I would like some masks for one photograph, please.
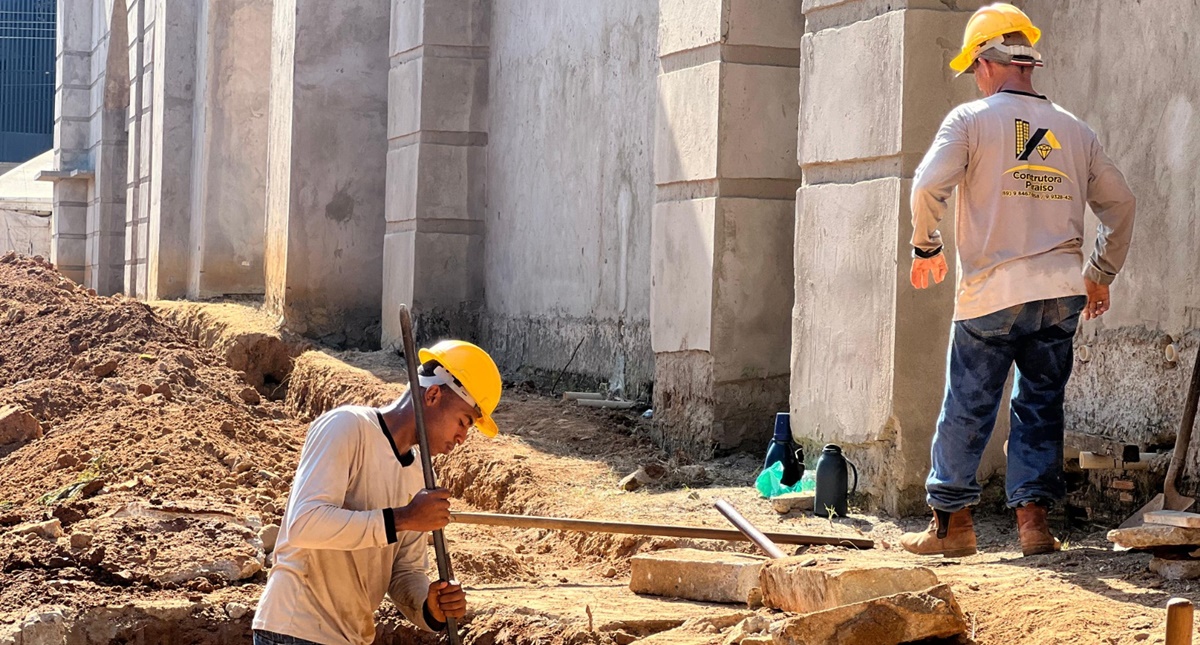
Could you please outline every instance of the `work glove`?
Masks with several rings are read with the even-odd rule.
[[[917,289],[925,289],[929,287],[929,275],[932,274],[935,282],[939,284],[944,280],[948,272],[948,266],[943,253],[930,258],[914,257],[911,270],[911,284]]]

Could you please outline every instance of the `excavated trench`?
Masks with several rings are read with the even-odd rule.
[[[692,541],[615,535],[450,527],[447,532],[454,550],[457,576],[482,596],[460,628],[464,644],[499,645],[511,643],[596,644],[625,643],[680,626],[690,615],[622,616],[629,557],[638,552],[699,544]],[[184,303],[156,303],[153,310],[202,346],[212,349],[266,399],[280,401],[289,417],[280,421],[303,423],[333,407],[348,403],[381,405],[403,393],[397,360],[383,352],[340,355],[368,369],[353,366],[333,355],[314,349],[310,343],[270,331],[269,321],[246,306]],[[253,608],[266,572],[244,582],[181,598],[152,593],[121,603],[88,608],[44,607],[22,620],[14,631],[0,633],[0,645],[45,645],[150,642],[224,643],[249,641]],[[508,453],[470,442],[452,456],[438,459],[439,481],[472,510],[532,515],[553,510],[539,493],[547,484],[528,462],[533,454],[526,446],[506,446]],[[377,643],[436,643],[444,637],[417,631],[387,602],[377,616]],[[727,621],[747,614],[698,605],[692,622],[713,611]],[[706,543],[703,547],[749,551],[748,547]],[[523,593],[534,597],[527,604]]]

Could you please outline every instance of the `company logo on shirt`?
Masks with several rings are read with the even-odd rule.
[[[1033,131],[1029,122],[1017,118],[1015,122],[1016,140],[1016,159],[1024,163],[1004,171],[1005,176],[1017,184],[1012,188],[1001,190],[1001,196],[1054,201],[1073,201],[1075,197],[1067,192],[1063,192],[1064,182],[1073,183],[1071,179],[1065,172],[1049,165],[1036,165],[1030,162],[1031,156],[1035,151],[1044,163],[1054,150],[1061,150],[1062,147],[1053,133],[1047,128],[1041,128]]]
[[[1042,128],[1037,130],[1030,136],[1030,123],[1016,118],[1016,155],[1018,160],[1027,161],[1035,150],[1044,162],[1053,150],[1060,150],[1061,146],[1050,129]]]

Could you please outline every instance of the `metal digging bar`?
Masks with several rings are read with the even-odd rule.
[[[417,436],[424,478],[425,487],[431,490],[436,488],[424,418],[422,391],[419,384],[418,369],[419,362],[413,334],[411,315],[407,306],[400,304],[399,314],[402,331],[404,354],[409,380],[409,390],[414,412]],[[440,581],[449,582],[453,580],[451,565],[442,530],[437,530],[432,533]],[[446,616],[446,627],[449,642],[453,645],[461,645],[456,618]]]

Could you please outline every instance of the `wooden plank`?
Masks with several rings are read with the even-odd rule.
[[[1190,528],[1200,528],[1200,514],[1180,511],[1165,510],[1148,512],[1145,516],[1145,523],[1152,524]]]

